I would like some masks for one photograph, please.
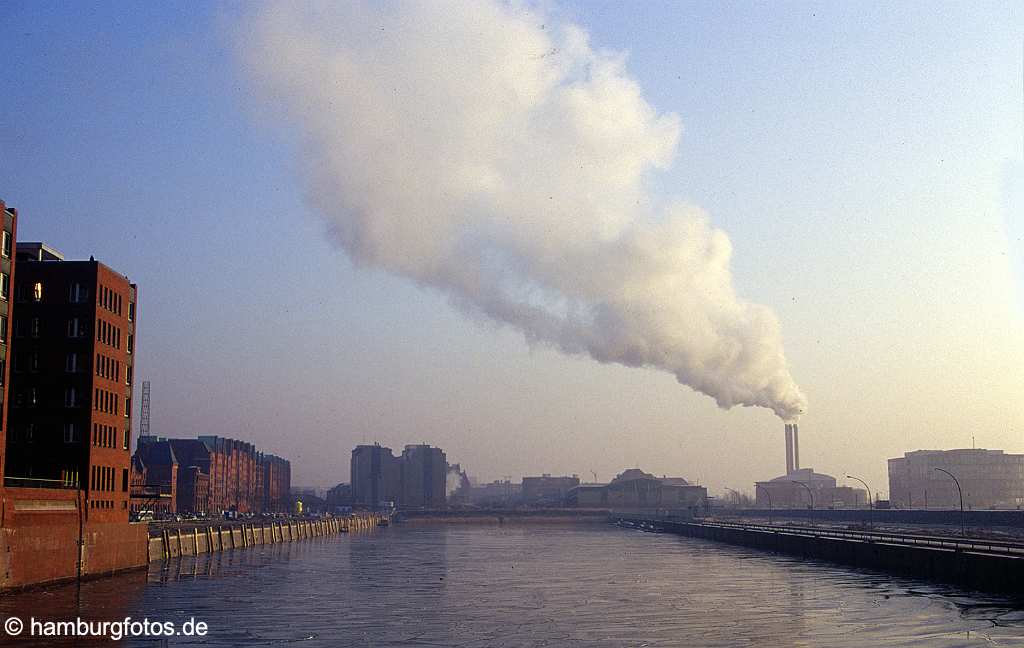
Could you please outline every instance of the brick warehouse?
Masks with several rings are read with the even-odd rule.
[[[3,224],[0,252],[0,376],[3,383],[0,423],[0,464],[4,477],[0,490],[0,590],[73,579],[145,566],[147,528],[127,522],[127,447],[123,446],[130,433],[131,359],[134,354],[135,285],[97,261],[68,262],[43,244],[16,243],[17,211],[0,202]],[[99,411],[98,390],[117,395],[127,411]],[[113,375],[109,364],[128,373]]]
[[[252,443],[216,436],[201,436],[196,439],[167,439],[154,436],[140,437],[135,459],[137,465],[148,472],[145,482],[150,488],[162,488],[172,493],[176,512],[216,514],[226,511],[236,511],[244,513],[287,512],[289,508],[290,478],[290,462],[279,457],[259,452]],[[177,465],[176,471],[172,471],[171,464]],[[170,474],[176,474],[176,479],[170,479]]]

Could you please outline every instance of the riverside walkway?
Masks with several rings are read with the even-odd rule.
[[[671,520],[631,515],[612,517],[618,524],[648,531],[669,533],[819,559],[823,559],[860,567],[935,579],[978,590],[1024,595],[1024,543],[983,538],[909,533],[897,533],[869,530],[851,530],[790,525],[773,525]]]

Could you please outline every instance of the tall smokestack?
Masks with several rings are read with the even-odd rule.
[[[793,425],[787,423],[785,426],[786,460],[786,475],[790,474],[794,472],[793,437]]]
[[[795,423],[791,425],[792,432],[793,454],[793,462],[794,470],[800,470],[799,453],[798,425]]]

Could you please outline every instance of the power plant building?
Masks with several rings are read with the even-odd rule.
[[[1001,450],[976,449],[922,450],[908,452],[902,457],[888,460],[890,499],[893,505],[902,508],[930,508],[959,509],[960,499],[955,480],[943,471],[949,471],[959,482],[965,509],[1020,508],[1024,501],[1024,455],[1005,453]]]
[[[797,423],[785,423],[786,474],[767,481],[755,482],[755,496],[756,506],[762,508],[854,508],[867,503],[866,492],[862,489],[845,486],[838,486],[834,476],[815,472],[810,468],[801,468],[799,456],[799,431]]]

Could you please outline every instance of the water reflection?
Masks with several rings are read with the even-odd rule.
[[[0,598],[0,614],[60,618],[118,619],[127,616],[180,623],[193,617],[209,624],[211,634],[203,639],[172,637],[165,645],[278,646],[300,642],[304,646],[508,646],[577,644],[591,646],[779,646],[1024,645],[1024,607],[1011,600],[981,597],[947,587],[697,540],[604,527],[400,526],[382,530],[184,558],[153,565],[148,572]],[[98,645],[102,642],[20,641],[16,645]],[[120,645],[154,646],[161,643],[130,639]]]

